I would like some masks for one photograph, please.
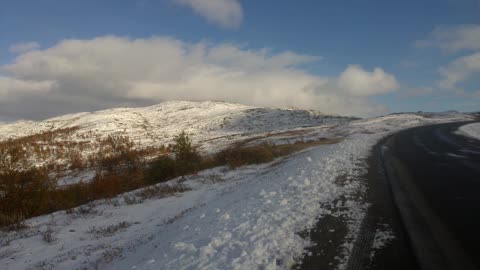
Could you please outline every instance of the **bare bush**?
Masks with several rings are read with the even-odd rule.
[[[96,205],[93,203],[87,203],[89,204],[82,205],[76,208],[70,209],[68,209],[66,213],[71,214],[77,217],[85,217],[96,216],[101,214],[101,211],[100,211],[96,209]]]
[[[40,214],[51,207],[52,203],[51,199],[48,195],[49,191],[54,188],[54,183],[48,180],[48,176],[44,170],[33,168],[20,171],[0,171],[0,227],[11,226],[21,226],[20,223],[26,218],[31,216]]]
[[[50,244],[56,241],[56,237],[54,235],[54,231],[52,226],[50,225],[48,225],[46,229],[47,230],[42,231],[41,234],[42,238],[45,242]]]
[[[200,157],[187,134],[183,132],[175,137],[175,143],[167,148],[163,147],[137,150],[134,143],[128,137],[113,135],[103,139],[98,139],[95,143],[99,150],[86,161],[77,150],[87,146],[82,144],[62,142],[61,145],[56,139],[60,137],[65,138],[75,131],[75,128],[44,133],[4,142],[0,142],[0,228],[12,230],[22,228],[24,219],[60,210],[73,209],[66,212],[79,216],[99,215],[94,205],[86,203],[101,199],[113,198],[119,194],[141,188],[137,193],[123,197],[125,204],[140,203],[147,199],[167,197],[190,189],[181,184],[174,185],[146,186],[167,181],[176,177],[195,173],[202,169],[225,165],[235,168],[245,165],[269,162],[278,157],[287,155],[315,145],[338,142],[338,140],[300,141],[290,144],[277,145],[266,143],[258,145],[245,146],[252,142],[251,138],[219,153],[206,158]],[[36,153],[36,157],[46,158],[53,156],[69,160],[71,168],[81,168],[87,164],[96,166],[98,172],[90,183],[79,183],[57,189],[55,182],[49,179],[48,175],[54,170],[62,170],[62,166],[53,165],[47,162],[45,168],[32,167],[27,153],[32,148]],[[144,156],[161,151],[162,155],[146,166]],[[222,181],[220,178],[210,177],[211,182]],[[46,143],[52,143],[52,148],[44,147]],[[174,157],[166,155],[171,150]]]
[[[182,184],[176,184],[174,185],[163,185],[151,186],[143,189],[137,192],[136,195],[142,200],[150,199],[155,198],[161,198],[170,196],[175,194],[180,193],[191,190],[191,189],[186,186]]]
[[[93,235],[104,237],[109,237],[114,235],[118,232],[124,230],[132,225],[131,224],[131,223],[124,221],[114,224],[104,227],[99,227],[101,228],[95,227],[91,227],[88,231],[88,233],[95,234]]]
[[[217,174],[210,174],[203,177],[202,182],[207,183],[220,183],[225,181],[225,180],[221,175]]]
[[[116,258],[120,257],[124,249],[117,247],[114,248],[110,248],[104,251],[101,256],[93,265],[93,269],[101,269],[103,264],[104,265],[107,264],[111,262]]]
[[[125,196],[124,195],[123,199],[125,203],[125,204],[130,205],[142,203],[145,200],[143,200],[137,196],[132,194],[130,194]]]
[[[131,173],[139,170],[142,168],[141,155],[140,151],[135,150],[135,143],[128,137],[115,135],[111,135],[106,138],[99,141],[100,149],[97,157],[98,167],[97,169],[101,172],[106,172],[110,173],[115,172],[121,172],[122,170],[126,170]]]
[[[66,139],[75,129],[64,129],[0,142],[0,229],[19,229],[22,225],[22,221],[28,218],[61,210],[70,209],[98,199],[111,198],[124,192],[140,188],[145,186],[143,156],[155,152],[157,148],[150,148],[143,150],[135,150],[133,142],[128,137],[118,136],[110,136],[105,139],[100,139],[93,143],[99,145],[98,153],[88,160],[84,159],[79,151],[85,145],[76,143],[58,142],[58,138]],[[99,168],[93,181],[88,183],[78,183],[57,189],[55,181],[49,179],[49,174],[66,168],[45,161],[53,156],[57,158],[71,161],[66,163],[71,169],[81,169],[89,163],[96,164]],[[84,206],[68,212],[81,216],[95,214],[91,206]],[[48,166],[44,168],[33,167],[31,162],[37,159],[44,160]],[[34,152],[30,155],[32,148]]]

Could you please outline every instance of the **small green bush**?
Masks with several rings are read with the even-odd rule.
[[[150,165],[148,170],[146,174],[146,182],[150,184],[154,184],[166,181],[173,178],[177,176],[176,161],[168,156],[161,156],[153,161]]]
[[[175,137],[174,141],[175,143],[172,148],[173,152],[175,155],[176,171],[178,175],[182,175],[192,173],[194,173],[198,171],[201,160],[200,156],[192,145],[191,141],[188,135],[183,131],[179,135]]]

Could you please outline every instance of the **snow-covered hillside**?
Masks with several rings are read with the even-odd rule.
[[[263,108],[216,102],[170,102],[146,108],[115,109],[92,113],[84,113],[59,117],[41,122],[22,122],[0,126],[0,134],[4,138],[60,128],[79,127],[74,133],[88,135],[91,131],[105,135],[112,132],[125,133],[143,145],[169,142],[181,129],[194,134],[193,139],[206,152],[215,151],[233,142],[245,140],[256,143],[266,140],[281,143],[290,141],[340,137],[340,142],[311,148],[267,164],[247,166],[234,170],[224,167],[210,169],[193,176],[177,178],[157,186],[181,187],[182,192],[159,196],[142,197],[142,189],[121,195],[109,200],[98,201],[85,209],[63,211],[26,220],[28,228],[17,232],[2,232],[0,236],[0,264],[5,269],[289,269],[304,256],[308,256],[304,250],[312,244],[310,239],[300,237],[299,232],[311,229],[319,219],[328,218],[338,219],[345,227],[346,235],[340,242],[339,252],[333,263],[337,269],[343,269],[347,261],[369,205],[362,197],[367,187],[363,176],[367,169],[366,159],[373,145],[384,136],[404,128],[442,122],[472,120],[470,115],[456,113],[434,114],[397,114],[360,120],[327,116],[312,111]],[[376,230],[381,234],[390,235],[383,225]],[[372,249],[386,245],[372,242]]]
[[[179,134],[183,130],[191,134],[194,142],[205,146],[201,150],[209,150],[213,147],[218,148],[217,142],[219,138],[226,138],[230,141],[234,141],[239,138],[244,138],[250,135],[272,131],[280,131],[294,128],[316,126],[332,123],[337,124],[352,120],[348,118],[324,115],[319,112],[295,109],[269,108],[256,107],[222,102],[197,102],[171,101],[148,107],[140,108],[118,108],[94,112],[71,114],[37,122],[29,121],[21,121],[9,124],[0,125],[0,140],[18,137],[65,128],[78,128],[71,137],[80,140],[92,140],[99,136],[106,136],[112,134],[120,134],[128,136],[143,147],[170,143],[175,135]]]
[[[480,123],[475,123],[471,124],[465,125],[459,128],[460,132],[466,135],[480,140]]]
[[[12,138],[21,138],[30,135],[40,137],[27,146],[23,145],[31,154],[29,158],[29,165],[55,167],[65,171],[77,160],[81,159],[84,165],[95,158],[101,148],[101,139],[111,135],[117,135],[126,136],[134,142],[137,149],[144,149],[148,147],[161,147],[166,146],[173,142],[174,137],[183,131],[187,132],[200,153],[209,154],[220,151],[237,143],[268,137],[279,139],[297,138],[302,133],[312,132],[312,127],[323,127],[340,125],[349,122],[355,118],[324,115],[319,112],[289,108],[267,108],[220,102],[199,102],[169,101],[154,106],[139,108],[117,108],[94,112],[71,114],[36,122],[32,121],[20,121],[8,124],[0,125],[0,141]],[[36,136],[46,132],[57,132],[51,141],[45,141],[42,136]],[[58,182],[73,183],[69,179]]]

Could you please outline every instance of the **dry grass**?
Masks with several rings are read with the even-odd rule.
[[[28,156],[22,144],[15,143],[11,144],[0,143],[0,228],[4,229],[15,230],[22,228],[25,219],[66,209],[68,213],[81,217],[97,214],[95,208],[90,202],[101,199],[109,199],[126,192],[139,189],[139,191],[123,197],[125,204],[135,204],[151,198],[161,198],[190,190],[182,184],[172,185],[154,185],[179,176],[196,173],[200,170],[226,165],[235,168],[246,165],[270,162],[279,157],[289,155],[303,149],[320,145],[337,143],[341,139],[323,139],[312,141],[306,141],[300,140],[292,144],[284,144],[278,145],[267,143],[252,145],[247,145],[253,142],[253,137],[238,143],[230,148],[208,157],[200,157],[190,143],[188,136],[177,136],[177,146],[172,148],[175,154],[175,158],[163,155],[147,164],[143,161],[143,152],[135,150],[133,142],[127,137],[111,137],[101,140],[100,149],[94,159],[86,163],[95,164],[96,174],[93,180],[88,183],[78,183],[59,189],[54,181],[50,180],[48,176],[50,172],[47,168],[28,167],[27,160]],[[44,140],[54,140],[58,133],[49,133],[39,136]],[[59,134],[69,134],[75,130],[60,131]],[[84,161],[80,160],[74,167],[81,167]],[[19,140],[19,142],[29,142],[32,138]],[[79,159],[78,155],[73,155],[74,159]],[[51,238],[46,233],[46,241]],[[257,138],[265,139],[265,135]]]
[[[170,196],[175,194],[180,193],[191,190],[191,189],[182,184],[178,184],[174,185],[161,185],[151,186],[143,189],[136,193],[136,194],[139,198],[143,200],[155,198],[161,198]]]
[[[220,165],[228,165],[232,168],[235,168],[246,165],[264,163],[273,161],[276,158],[292,154],[299,151],[312,147],[320,145],[337,143],[341,141],[341,139],[319,139],[321,140],[303,141],[298,141],[292,144],[283,144],[277,145],[269,143],[264,143],[259,145],[247,146],[238,146],[222,151],[215,156],[211,162],[215,161]]]
[[[116,224],[109,225],[104,227],[94,227],[96,226],[91,227],[87,232],[93,234],[97,237],[109,237],[115,235],[117,232],[122,231],[126,229],[131,226],[131,223],[124,221],[123,221]]]
[[[182,184],[165,185],[159,184],[161,185],[157,185],[151,186],[141,189],[136,192],[126,195],[123,198],[125,204],[129,205],[142,203],[146,200],[151,199],[157,199],[172,196],[176,194],[185,192],[191,190],[191,189],[186,186]]]

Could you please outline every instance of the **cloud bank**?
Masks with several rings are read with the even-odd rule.
[[[458,84],[467,80],[476,74],[480,74],[480,52],[479,52],[466,56],[461,57],[456,59],[446,67],[441,67],[439,71],[443,77],[441,81],[438,83],[440,87],[445,88],[456,88]]]
[[[7,118],[22,118],[39,119],[61,114],[82,111],[88,111],[112,107],[146,105],[168,100],[221,100],[263,106],[292,106],[319,110],[326,113],[349,115],[372,115],[385,113],[387,108],[369,102],[367,96],[392,91],[399,87],[395,77],[378,68],[368,71],[357,65],[351,65],[337,78],[329,78],[312,74],[302,68],[303,64],[318,61],[319,57],[289,52],[272,53],[267,49],[252,50],[231,44],[189,43],[170,38],[158,37],[143,39],[131,39],[111,36],[85,40],[64,40],[47,49],[30,51],[18,55],[12,63],[0,67],[4,74],[0,76],[0,116]]]
[[[14,44],[9,47],[9,51],[13,53],[22,53],[39,48],[40,46],[40,44],[36,42],[26,42],[24,43],[20,43]]]
[[[428,39],[416,41],[415,44],[418,47],[437,47],[450,52],[457,52],[463,50],[476,50],[480,49],[480,25],[471,24],[471,25],[443,26],[435,28],[429,35]]]
[[[241,5],[238,0],[173,0],[177,4],[189,7],[197,14],[203,17],[208,21],[213,24],[217,25],[224,28],[236,28],[240,26],[243,20],[243,10]]]
[[[439,72],[442,78],[437,82],[437,86],[443,89],[452,90],[462,95],[469,94],[465,90],[460,87],[461,84],[470,80],[480,73],[480,25],[470,24],[471,25],[445,26],[434,29],[427,40],[418,42],[420,46],[429,46],[441,48],[443,50],[452,53],[459,53],[464,51],[469,52],[469,54],[458,57],[447,65],[439,68]],[[476,99],[478,91],[470,95]]]
[[[429,35],[427,39],[416,41],[415,44],[418,47],[434,47],[439,48],[447,53],[456,55],[450,63],[439,68],[438,71],[441,77],[436,83],[436,87],[442,90],[461,96],[471,98],[478,99],[480,91],[475,89],[469,91],[462,88],[462,84],[476,78],[480,73],[480,25],[476,24],[470,24],[468,25],[444,26],[435,28]]]

